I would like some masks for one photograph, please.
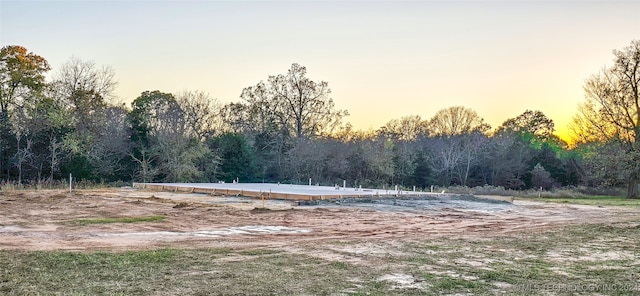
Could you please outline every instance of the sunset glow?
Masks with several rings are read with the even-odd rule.
[[[376,129],[393,119],[408,115],[419,115],[426,120],[443,108],[459,105],[473,109],[495,128],[507,119],[515,117],[527,110],[540,110],[555,122],[558,136],[568,137],[568,125],[584,98],[583,81],[613,61],[612,50],[624,47],[632,40],[640,38],[640,2],[622,1],[468,1],[462,2],[416,1],[407,2],[353,1],[344,2],[322,1],[281,2],[173,1],[1,1],[0,6],[0,40],[2,45],[20,45],[48,60],[54,71],[73,55],[114,69],[119,83],[116,93],[123,102],[129,103],[143,91],[156,89],[167,92],[201,89],[222,102],[238,101],[242,89],[276,74],[285,73],[293,62],[307,67],[309,79],[328,81],[337,107],[348,110],[351,115],[345,119],[358,129]]]

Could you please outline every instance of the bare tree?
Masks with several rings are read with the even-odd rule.
[[[49,166],[50,172],[49,181],[53,181],[56,173],[60,171],[61,156],[64,150],[64,146],[62,142],[58,139],[58,135],[55,131],[48,134],[48,152],[49,150],[48,156]]]
[[[28,136],[19,131],[18,130],[15,134],[17,146],[17,150],[14,156],[15,160],[15,165],[18,170],[18,180],[17,178],[18,183],[22,183],[23,170],[24,164],[28,161],[33,157],[32,147],[33,141]]]
[[[422,120],[420,116],[417,115],[413,116],[407,116],[397,119],[392,120],[387,123],[377,131],[378,135],[395,139],[401,141],[410,141],[414,140],[420,136],[428,135],[428,121]]]
[[[143,147],[138,150],[138,156],[132,152],[130,156],[138,165],[135,176],[144,183],[153,181],[155,177],[159,174],[159,170],[153,165],[154,158],[149,152],[147,147]]]
[[[453,145],[460,145],[462,150],[461,159],[461,163],[456,168],[457,175],[462,185],[467,187],[471,169],[480,162],[480,154],[488,144],[488,139],[486,135],[479,133],[474,133],[469,135],[461,136],[458,143]]]
[[[108,107],[103,109],[102,117],[108,119],[101,122],[101,128],[100,132],[95,134],[89,155],[89,160],[96,173],[103,177],[117,179],[127,168],[125,162],[131,151],[130,135],[126,119],[126,110],[122,107]]]
[[[61,96],[66,98],[71,97],[74,92],[78,91],[91,92],[109,101],[114,98],[114,91],[117,84],[114,71],[111,67],[105,66],[99,67],[92,61],[84,61],[77,57],[72,56],[69,61],[62,65],[60,69],[54,77],[54,81]]]
[[[132,126],[132,136],[135,146],[131,155],[134,161],[139,164],[140,178],[145,179],[156,176],[160,177],[163,181],[178,182],[197,181],[204,173],[198,169],[198,163],[203,157],[208,157],[210,152],[201,140],[190,134],[190,128],[183,110],[176,99],[172,94],[155,91],[145,91],[132,103],[133,109],[129,115],[129,120]]]
[[[298,139],[295,144],[287,153],[287,167],[289,168],[288,173],[291,178],[298,183],[303,183],[308,178],[318,181],[322,178],[322,173],[325,168],[326,159],[329,158],[327,154],[328,150],[320,140],[302,139]]]
[[[183,115],[190,133],[203,141],[206,135],[213,135],[217,132],[221,132],[222,126],[219,103],[204,92],[198,91],[184,91],[176,96],[177,102],[183,112]]]
[[[470,134],[475,132],[486,133],[491,127],[483,121],[485,120],[479,116],[474,110],[460,106],[454,106],[439,111],[429,120],[429,129],[431,136],[449,136],[465,134]]]
[[[326,164],[326,180],[345,179],[347,178],[347,174],[350,168],[349,165],[349,156],[353,148],[353,143],[341,141],[331,138],[327,139],[324,146],[326,150],[325,152],[326,156],[325,160]]]
[[[249,106],[250,112],[267,113],[276,124],[280,125],[280,129],[292,134],[297,138],[312,137],[325,133],[329,133],[340,124],[341,118],[349,114],[344,110],[336,110],[333,100],[329,97],[330,91],[328,83],[323,81],[315,82],[306,77],[306,67],[294,63],[285,75],[270,76],[266,83],[262,81],[255,86],[244,88],[241,97]]]
[[[115,74],[112,68],[105,66],[97,67],[93,61],[85,61],[73,56],[57,71],[52,84],[54,89],[54,95],[68,110],[71,114],[76,128],[76,132],[83,134],[90,134],[98,132],[103,111],[114,99],[114,91],[117,84],[115,80]]]
[[[429,158],[428,158],[430,166],[439,177],[441,186],[448,186],[452,183],[456,169],[463,162],[464,152],[462,145],[460,146],[461,136],[453,136],[449,137],[437,137],[426,139],[425,147],[429,154]]]
[[[588,79],[585,85],[586,101],[580,108],[579,114],[574,118],[574,132],[577,139],[583,142],[600,141],[613,141],[621,144],[626,152],[624,157],[629,160],[624,169],[627,176],[627,198],[639,198],[638,185],[640,181],[640,70],[640,40],[636,40],[621,51],[613,50],[615,57],[613,66],[605,69]]]

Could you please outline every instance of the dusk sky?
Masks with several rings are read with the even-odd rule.
[[[345,119],[358,129],[376,129],[393,119],[408,115],[418,115],[428,120],[440,109],[460,105],[473,109],[495,128],[505,120],[529,110],[539,110],[555,121],[558,133],[564,136],[579,104],[584,101],[583,81],[613,62],[612,50],[625,48],[635,39],[640,39],[640,1],[286,1],[0,1],[0,45],[20,45],[48,60],[54,72],[72,56],[113,67],[119,84],[115,93],[127,105],[143,91],[156,90],[175,93],[186,90],[202,90],[223,103],[238,101],[242,89],[267,79],[269,75],[284,74],[294,62],[306,66],[309,79],[328,81],[337,108],[348,110],[351,115]]]

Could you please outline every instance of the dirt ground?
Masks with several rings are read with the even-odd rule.
[[[377,242],[413,241],[444,237],[476,238],[480,239],[490,236],[501,236],[542,231],[569,224],[636,221],[640,211],[636,208],[582,206],[517,200],[513,203],[487,207],[458,207],[455,201],[449,204],[440,200],[438,209],[398,207],[374,207],[367,205],[296,206],[287,201],[268,200],[264,202],[248,198],[212,196],[197,194],[146,191],[127,188],[113,189],[66,191],[41,190],[37,191],[0,191],[0,250],[127,250],[163,247],[198,248],[225,248],[244,249],[260,247],[274,247],[294,250],[299,244],[321,246],[325,243],[354,240]],[[77,222],[87,219],[130,217],[146,217],[164,215],[164,220],[151,222],[86,224]],[[339,256],[341,252],[328,250],[320,256]]]

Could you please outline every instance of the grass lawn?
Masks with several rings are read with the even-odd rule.
[[[269,295],[323,295],[336,294],[359,295],[427,295],[457,294],[492,295],[504,291],[509,295],[569,295],[573,293],[613,295],[640,294],[640,225],[631,223],[616,223],[609,225],[602,224],[570,226],[552,231],[505,236],[468,239],[457,238],[402,242],[348,240],[298,246],[300,253],[292,253],[275,248],[260,248],[239,250],[227,249],[182,249],[168,248],[140,251],[115,252],[17,251],[0,251],[0,295],[221,295],[238,294]],[[383,253],[363,253],[351,254],[352,260],[326,260],[313,255],[327,246],[352,247],[370,246],[372,244],[387,251]]]
[[[152,216],[136,217],[127,217],[105,218],[83,219],[79,219],[73,220],[68,222],[68,224],[81,226],[84,225],[99,224],[122,223],[130,223],[149,222],[153,222],[165,220],[166,216],[157,215]]]
[[[545,198],[516,198],[516,200],[527,200],[547,202],[561,203],[578,204],[586,205],[603,206],[615,206],[636,207],[640,207],[640,199],[631,199],[622,197],[604,196],[584,196],[586,197],[572,198],[551,198],[553,197]]]

